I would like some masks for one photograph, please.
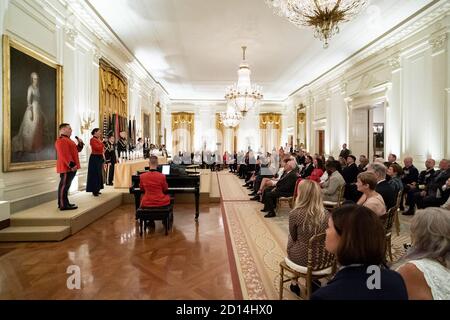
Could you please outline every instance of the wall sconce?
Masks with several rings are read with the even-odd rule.
[[[95,121],[95,114],[94,112],[89,110],[90,111],[83,111],[81,117],[81,131],[84,132],[89,130],[92,125]]]

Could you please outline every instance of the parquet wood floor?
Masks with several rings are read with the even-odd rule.
[[[193,204],[176,204],[174,212],[174,229],[168,236],[164,236],[164,230],[160,221],[156,221],[156,229],[141,239],[137,233],[132,205],[125,205],[115,210],[78,233],[62,242],[52,243],[10,243],[0,244],[0,299],[187,299],[206,299],[211,300],[234,299],[240,296],[233,288],[220,206],[210,204],[201,206],[200,221],[197,226],[194,220]],[[68,277],[67,268],[72,265],[80,266],[81,275],[81,290],[68,290],[66,283]]]

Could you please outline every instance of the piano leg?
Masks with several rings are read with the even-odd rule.
[[[195,220],[198,221],[199,215],[199,199],[200,195],[199,190],[195,192],[195,203],[196,209]]]

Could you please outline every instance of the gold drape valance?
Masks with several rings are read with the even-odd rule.
[[[126,77],[117,69],[113,67],[102,58],[100,61],[99,75],[100,79],[100,107],[99,127],[103,130],[103,125],[104,119],[109,119],[109,116],[116,114],[126,119],[128,118],[128,85]]]
[[[175,130],[182,127],[180,126],[186,124],[191,132],[193,133],[194,129],[194,116],[196,116],[192,113],[188,113],[183,112],[179,113],[172,113],[172,130]]]
[[[195,115],[192,113],[179,112],[181,113],[172,113],[172,132],[173,140],[174,152],[183,151],[189,151],[187,152],[193,151],[194,132],[195,126],[194,119]],[[185,133],[181,132],[185,130],[189,131],[189,136]],[[177,131],[178,129],[183,130],[178,132]]]
[[[265,114],[260,114],[260,129],[267,129],[268,124],[269,125],[273,125],[273,128],[276,129],[281,129],[281,114],[272,113],[269,113]]]
[[[157,102],[155,106],[155,117],[156,137],[156,143],[157,145],[161,145],[163,141],[162,140],[162,119],[160,102]]]

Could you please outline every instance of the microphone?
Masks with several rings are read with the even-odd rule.
[[[78,136],[75,136],[75,137],[79,143],[83,144],[84,146],[84,144],[81,139],[78,138]]]

